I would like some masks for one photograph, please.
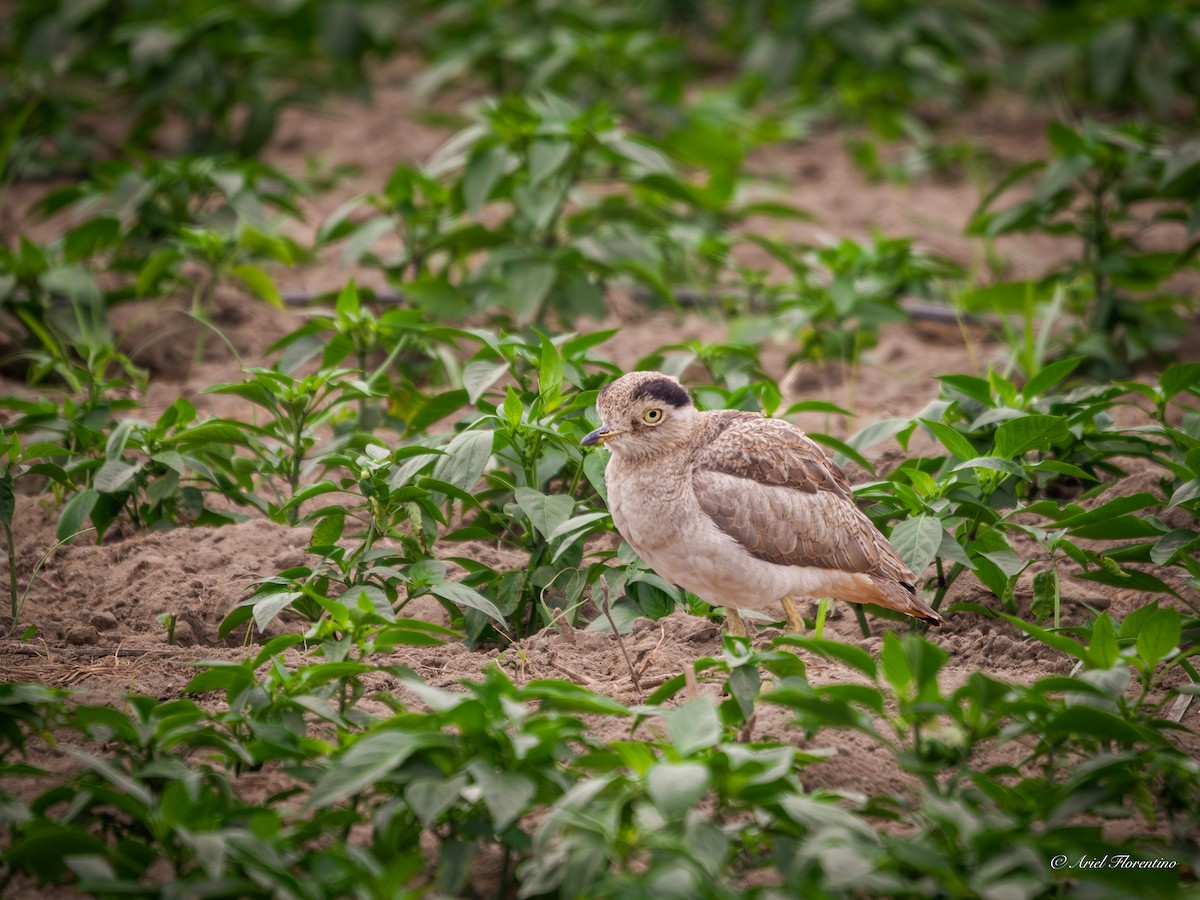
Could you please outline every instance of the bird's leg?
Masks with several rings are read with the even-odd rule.
[[[864,637],[871,637],[871,632],[862,605],[855,603],[853,607],[861,632]]]
[[[738,637],[747,637],[748,633],[745,623],[735,607],[728,605],[725,608],[728,630],[730,635]]]
[[[795,604],[795,601],[789,596],[784,596],[781,601],[785,614],[788,626],[789,633],[802,634],[805,630],[804,621]]]

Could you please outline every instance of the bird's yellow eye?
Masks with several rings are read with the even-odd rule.
[[[646,424],[653,425],[659,424],[662,420],[664,414],[660,408],[652,408],[645,411],[641,417]]]

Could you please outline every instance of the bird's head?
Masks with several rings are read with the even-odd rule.
[[[596,405],[603,424],[581,440],[584,445],[604,444],[617,454],[636,456],[653,456],[670,451],[680,444],[686,444],[696,409],[688,392],[677,379],[656,371],[636,371],[625,375],[605,387],[599,394]]]

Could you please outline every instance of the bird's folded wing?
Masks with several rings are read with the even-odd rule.
[[[697,455],[693,467],[693,488],[698,502],[716,525],[757,557],[781,565],[811,566],[857,572],[911,577],[886,541],[854,503],[846,476],[815,443],[787,421],[757,418],[736,420]]]

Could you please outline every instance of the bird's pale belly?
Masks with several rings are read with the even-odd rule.
[[[630,516],[622,493],[610,491],[610,509],[618,531],[649,567],[668,582],[678,585],[714,605],[732,604],[750,608],[772,604],[789,592],[787,568],[750,558],[736,541],[716,528],[699,509],[688,510],[690,497],[673,497],[672,501],[651,506],[659,513],[654,516],[643,515],[646,504],[634,504],[639,513]]]
[[[685,589],[712,604],[775,612],[782,597],[816,597],[830,595],[831,589],[848,576],[844,573],[810,567],[778,565],[755,557],[702,513],[694,498],[688,494],[653,498],[657,502],[645,503],[646,496],[654,493],[658,485],[624,485],[635,490],[613,490],[610,483],[609,505],[618,531],[649,567],[664,579]],[[640,502],[626,502],[631,495],[641,497]],[[656,510],[654,515],[646,514],[649,509]]]

